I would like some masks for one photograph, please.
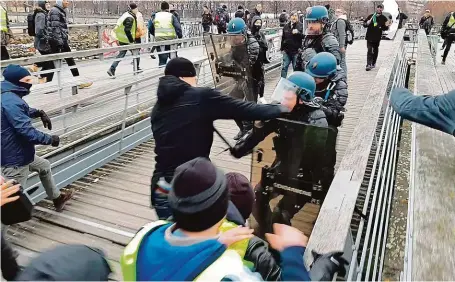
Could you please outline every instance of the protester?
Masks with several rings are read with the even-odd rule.
[[[344,10],[340,8],[335,11],[334,21],[331,27],[332,33],[334,34],[338,41],[340,46],[340,52],[341,58],[340,65],[341,67],[344,71],[345,75],[347,75],[346,52],[347,44],[348,46],[347,39],[347,26],[348,24],[346,14]]]
[[[70,4],[69,0],[56,0],[56,5],[52,8],[48,14],[47,27],[47,33],[49,36],[49,41],[52,54],[59,53],[67,52],[71,52],[69,44],[69,40],[67,20],[66,10]],[[73,58],[65,58],[66,63],[71,67],[75,66],[76,64]],[[92,81],[87,83],[83,83],[78,85],[80,89],[90,87],[93,83]],[[71,68],[71,72],[74,77],[79,77],[79,72],[77,68]],[[53,77],[53,72],[52,75],[47,76],[51,81]]]
[[[161,11],[153,15],[149,24],[149,32],[155,37],[155,41],[159,42],[171,40],[183,37],[181,26],[179,21],[176,16],[169,12],[169,4],[165,1],[161,3]],[[158,54],[159,60],[159,66],[164,66],[171,57],[172,56],[176,56],[176,52],[168,53]],[[159,52],[170,51],[171,49],[171,45],[165,45],[163,46],[159,46],[155,49]]]
[[[407,89],[403,88],[395,88],[390,95],[390,103],[394,110],[403,118],[444,132],[455,136],[455,89],[444,94],[435,96],[425,96],[413,95],[413,93]]]
[[[303,264],[303,256],[308,239],[303,233],[289,226],[275,225],[275,234],[269,234],[270,245],[281,253],[281,270],[264,241],[252,235],[252,230],[244,227],[239,227],[225,219],[229,203],[229,192],[226,186],[226,176],[206,158],[196,158],[181,165],[176,169],[169,198],[175,224],[162,221],[154,222],[144,226],[126,248],[121,259],[124,281],[186,281],[190,280],[213,281],[222,281],[226,279],[241,281],[275,280],[302,281],[310,281],[309,274]],[[335,264],[330,259],[316,261],[315,265]],[[254,267],[258,273],[253,274],[249,269]]]
[[[278,117],[288,110],[279,105],[259,105],[230,97],[222,94],[216,90],[207,88],[196,87],[196,71],[192,62],[184,58],[175,58],[168,63],[165,70],[165,76],[160,79],[157,91],[157,102],[152,110],[151,117],[152,131],[154,132],[156,160],[155,169],[152,179],[151,192],[152,202],[160,219],[167,219],[170,215],[168,208],[166,192],[159,189],[157,184],[160,178],[164,177],[169,183],[176,167],[187,161],[197,157],[209,157],[213,139],[213,121],[220,119],[261,120],[265,120]]]
[[[0,6],[0,18],[1,38],[1,60],[9,60],[10,58],[8,51],[6,47],[9,43],[11,38],[12,38],[13,34],[9,26],[9,22],[6,7],[4,7],[2,3]]]
[[[382,14],[384,7],[381,3],[377,6],[376,13],[369,15],[365,20],[363,26],[367,28],[366,37],[368,51],[367,54],[367,60],[366,71],[370,71],[371,69],[375,68],[378,56],[379,51],[379,47],[382,36],[383,31],[388,30],[390,23],[387,17]]]
[[[176,10],[175,4],[170,4],[169,12],[174,15],[179,23],[181,23],[180,21],[180,17],[177,11]]]
[[[256,16],[261,17],[262,13],[262,4],[260,3],[258,3],[253,10],[250,15],[249,21],[248,22],[248,26],[251,26],[251,20]]]
[[[289,17],[286,11],[287,10],[283,10],[279,17],[279,25],[280,27],[284,27],[288,21],[288,17]]]
[[[134,3],[130,3],[128,9],[118,20],[116,25],[114,29],[115,36],[118,41],[120,46],[135,44],[137,38],[136,34],[139,33],[137,17],[136,16],[138,12],[138,6]],[[120,60],[115,60],[110,67],[107,72],[110,77],[115,77],[116,69],[120,62]],[[123,50],[117,55],[117,59],[124,58],[128,50]],[[136,61],[138,70],[140,70],[139,64],[141,59],[137,57]],[[139,38],[139,44],[140,42],[140,36]],[[132,49],[131,51],[132,55],[133,53]]]
[[[292,63],[293,70],[295,70],[298,53],[300,48],[302,44],[302,40],[304,36],[303,29],[303,24],[298,21],[298,14],[294,10],[291,14],[290,21],[283,28],[281,44],[281,50],[283,54],[283,61],[281,73],[281,77],[286,78],[287,76],[289,65]]]
[[[259,16],[255,16],[252,20],[252,24],[250,27],[250,31],[258,43],[259,47],[259,51],[257,59],[252,66],[253,87],[254,97],[258,102],[265,104],[268,103],[264,97],[265,85],[265,71],[264,66],[268,61],[267,54],[268,48],[268,44],[264,34],[261,30],[263,24],[262,20]]]
[[[397,17],[396,20],[397,18],[399,22],[398,25],[398,29],[401,29],[403,26],[403,22],[408,19],[408,16],[404,13],[398,8],[398,12],[399,12]]]
[[[3,278],[8,281],[13,281],[20,272],[20,268],[17,262],[16,258],[17,256],[12,247],[4,237],[4,228],[2,225],[1,236],[1,270]],[[13,185],[13,179],[5,183],[3,177],[0,177],[1,193],[1,199],[0,206],[13,202],[19,199],[19,196],[13,196],[20,190],[20,185]]]
[[[430,12],[430,10],[426,10],[424,14],[420,20],[419,24],[420,28],[421,28],[425,30],[426,35],[429,35],[434,24],[434,19]]]
[[[35,129],[31,123],[31,118],[36,118],[40,117],[45,128],[51,130],[52,126],[51,121],[44,111],[31,108],[28,105],[23,99],[24,96],[28,95],[36,77],[31,76],[29,72],[23,67],[16,65],[10,65],[4,69],[3,75],[4,79],[1,83],[2,92],[1,97],[1,165],[2,175],[8,179],[15,179],[20,183],[22,187],[26,187],[26,182],[30,171],[37,172],[43,185],[47,195],[52,200],[57,211],[61,212],[68,200],[70,200],[74,192],[72,189],[65,193],[59,191],[54,182],[49,161],[36,155],[34,146],[35,144],[58,146],[60,141],[57,135],[49,135]]]
[[[243,19],[245,23],[249,22],[250,16],[251,18],[251,12],[250,14],[249,10],[246,9],[244,14],[244,18]]]
[[[243,174],[231,172],[226,174],[226,184],[228,188],[230,196],[230,202],[229,202],[227,219],[239,225],[245,225],[247,219],[250,217],[255,199],[253,188],[247,178]],[[235,215],[237,210],[241,218],[237,218],[231,215]]]
[[[214,23],[217,27],[218,34],[222,34],[227,32],[227,25],[230,20],[229,14],[227,11],[227,6],[225,5],[221,6],[223,7],[218,7],[216,10],[215,14]]]
[[[47,55],[52,53],[51,48],[48,41],[49,37],[47,30],[47,19],[50,7],[49,1],[45,0],[39,0],[37,6],[34,12],[35,37],[34,44],[35,49],[39,51],[41,55]],[[40,70],[45,71],[51,70],[55,68],[53,61],[46,61],[44,62],[37,63],[37,66],[43,68]],[[45,78],[47,82],[52,81],[53,77],[53,72],[41,74],[41,77]]]
[[[142,43],[142,37],[147,34],[147,30],[143,16],[141,12],[137,11],[136,15],[137,25],[135,37],[135,43],[140,44]],[[139,64],[138,67],[139,69]]]
[[[445,48],[444,52],[442,56],[442,64],[445,65],[446,61],[446,59],[451,48],[451,46],[455,40],[455,12],[450,12],[446,17],[442,25],[441,34],[441,35],[445,40],[444,42]]]
[[[245,12],[243,6],[239,5],[236,12],[235,11],[234,17],[237,18],[242,18],[242,20],[245,16]]]
[[[210,32],[213,22],[213,18],[208,6],[204,5],[203,10],[204,10],[202,16],[202,24],[204,32]]]

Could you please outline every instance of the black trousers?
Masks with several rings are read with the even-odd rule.
[[[44,62],[40,62],[36,64],[37,66],[42,68],[42,72],[43,71],[51,70],[55,68],[54,62],[52,61],[46,61]],[[47,82],[49,82],[53,80],[53,78],[54,72],[50,73],[41,74],[41,77],[45,77],[47,80]],[[51,52],[41,51],[39,51],[41,55],[45,55],[52,54]]]
[[[264,96],[265,82],[265,71],[262,63],[256,63],[253,67],[252,73],[253,79],[253,90],[255,97],[255,101],[257,101],[257,96],[262,97]]]
[[[206,32],[210,32],[210,25],[202,25],[203,27],[203,31]]]
[[[6,47],[7,46],[1,46],[1,60],[9,60],[10,58],[8,51]]]
[[[455,35],[453,36],[448,36],[445,40],[444,45],[445,43],[445,47],[443,55],[443,61],[445,62],[446,59],[451,48],[451,46],[455,41]]]
[[[380,41],[375,42],[369,41],[367,41],[367,46],[368,50],[367,55],[367,65],[376,65],[376,63],[378,56]]]
[[[67,52],[71,52],[71,50],[67,42],[65,42],[63,46],[58,46],[52,43],[50,44],[51,48],[51,50],[50,54],[61,53]],[[76,64],[73,58],[66,58],[65,60],[69,67],[70,66],[75,66]],[[79,72],[77,68],[73,68],[72,70],[71,68],[71,72],[74,77],[79,76]],[[48,81],[52,80],[53,76],[53,72],[51,76],[49,76],[50,80],[48,78]]]

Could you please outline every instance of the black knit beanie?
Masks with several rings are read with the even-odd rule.
[[[181,57],[176,57],[178,58],[171,59],[167,64],[165,68],[165,75],[170,75],[178,77],[194,77],[198,74],[196,74],[196,70],[193,63],[189,60],[185,58]]]
[[[171,206],[173,217],[178,227],[184,230],[192,232],[197,232],[205,230],[213,226],[225,217],[227,212],[229,197],[229,193],[226,184],[226,178],[223,172],[215,167],[208,159],[199,157],[180,165],[176,170],[171,184],[172,188],[168,196],[170,208]]]
[[[249,218],[252,212],[253,206],[255,199],[255,195],[252,187],[248,179],[244,175],[237,173],[232,172],[226,174],[227,184],[228,189],[230,194],[230,201],[234,204],[245,220]]]
[[[129,6],[131,10],[133,10],[137,8],[137,4],[133,3],[130,3]]]

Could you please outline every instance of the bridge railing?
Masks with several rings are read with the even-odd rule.
[[[393,42],[393,47],[390,56],[391,64],[383,64],[379,70],[358,119],[358,124],[353,133],[348,146],[323,204],[311,235],[307,250],[305,254],[305,262],[308,267],[312,261],[311,250],[323,253],[334,251],[344,251],[346,257],[351,263],[347,273],[347,280],[375,280],[381,278],[383,256],[385,249],[385,240],[387,233],[388,217],[394,182],[397,140],[400,119],[391,109],[388,103],[388,96],[392,88],[404,85],[407,67],[406,51],[403,39],[404,30],[399,30]],[[369,215],[360,217],[358,213],[364,214],[369,210]]]

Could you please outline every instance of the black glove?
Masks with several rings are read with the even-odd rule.
[[[55,135],[52,135],[51,137],[52,141],[51,142],[51,146],[56,147],[58,147],[59,146],[60,140],[59,136]]]
[[[50,130],[52,130],[52,124],[50,119],[46,113],[42,110],[40,110],[39,113],[39,115],[43,124],[44,127]]]
[[[322,255],[319,254],[314,251],[311,251],[314,257],[314,261],[311,266],[310,271],[310,276],[312,281],[329,281],[333,280],[333,277],[337,272],[340,277],[344,277],[346,274],[345,266],[349,264],[347,260],[342,257],[343,252],[332,252]]]

